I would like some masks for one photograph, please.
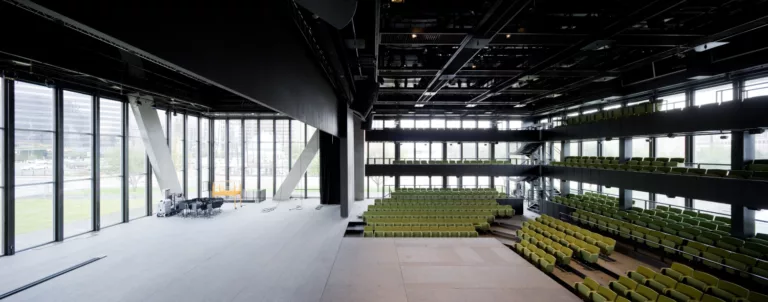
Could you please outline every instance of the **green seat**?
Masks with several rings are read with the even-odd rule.
[[[677,286],[678,281],[668,276],[660,274],[656,274],[653,279],[646,280],[645,285],[660,293],[664,293],[668,289],[673,289]]]
[[[539,264],[542,270],[547,273],[552,273],[556,261],[555,257],[549,254],[544,254],[542,253],[541,257],[539,260]]]
[[[711,294],[717,297],[727,301],[735,301],[740,298],[746,300],[750,292],[745,288],[730,282],[720,280],[717,286],[710,289]]]
[[[633,291],[638,287],[638,283],[628,277],[624,276],[620,276],[618,280],[612,281],[609,284],[609,288],[615,292],[622,296],[626,296]]]
[[[658,274],[653,270],[649,268],[642,266],[638,266],[637,270],[627,272],[627,276],[638,283],[643,284],[644,284],[647,279],[653,279],[654,276]]]
[[[690,267],[687,266],[680,263],[675,262],[668,268],[662,268],[660,272],[664,275],[669,276],[676,280],[682,280],[684,276],[692,276],[694,270]]]
[[[732,237],[728,237],[726,236],[717,241],[716,246],[732,251],[738,251],[738,248],[744,245],[746,241],[736,238]]]
[[[715,286],[719,283],[719,279],[711,275],[701,271],[694,271],[692,276],[684,276],[681,282],[689,285],[703,292],[709,292],[710,288]]]
[[[706,249],[707,250],[702,252],[702,256],[709,261],[702,261],[703,264],[709,267],[717,270],[721,270],[723,268],[722,264],[726,258],[730,257],[731,253],[732,252],[716,247],[711,246]]]
[[[725,302],[725,301],[719,298],[706,294],[705,293],[702,297],[701,301],[704,302]],[[753,300],[749,300],[753,302],[755,301]]]
[[[591,301],[596,302],[602,302],[615,301],[618,295],[614,292],[608,288],[603,286],[599,286],[597,292],[593,292],[591,296]]]
[[[643,285],[638,285],[634,291],[629,292],[629,297],[631,301],[638,302],[652,301],[656,301],[659,295],[660,294],[650,288]]]
[[[671,297],[677,301],[696,301],[700,300],[703,295],[703,293],[697,289],[693,287],[683,283],[678,283],[674,289],[670,289],[666,291],[666,294]]]
[[[749,256],[738,253],[731,253],[723,262],[730,267],[725,267],[726,272],[733,274],[738,274],[744,278],[748,278],[749,276],[746,272],[752,267],[757,266],[757,259]],[[741,272],[736,271],[733,268],[740,270]]]
[[[600,286],[599,283],[588,277],[586,277],[583,282],[578,282],[573,285],[577,290],[578,294],[583,298],[588,299],[591,297],[592,293],[597,291]]]

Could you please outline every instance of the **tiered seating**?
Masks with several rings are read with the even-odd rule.
[[[547,248],[551,249],[552,255],[557,257],[559,263],[564,264],[568,264],[572,254],[575,254],[581,259],[589,263],[596,263],[601,252],[608,254],[613,251],[615,245],[615,241],[610,239],[558,220],[548,216],[541,216],[539,221],[527,222],[523,224],[523,229],[518,231],[517,235],[524,241],[529,242],[542,248]],[[519,252],[522,248],[519,243],[516,248]],[[564,249],[568,248],[570,252]]]
[[[604,110],[589,114],[583,114],[579,116],[567,117],[563,125],[576,125],[602,121],[603,120],[618,119],[632,116],[636,116],[654,113],[661,110],[662,106],[662,103],[652,103],[648,102],[631,106],[609,110]]]
[[[768,180],[768,160],[755,160],[746,166],[746,170],[704,169],[680,167],[684,162],[684,158],[666,158],[662,157],[654,158],[648,158],[636,157],[626,161],[622,161],[616,157],[578,156],[569,156],[562,162],[551,162],[550,165],[557,166],[588,168],[643,172],[656,173],[677,174],[695,176],[720,177],[729,178],[763,180]]]
[[[766,280],[746,273],[748,272],[768,278],[768,247],[760,243],[764,240],[758,238],[747,241],[732,237],[720,229],[729,223],[726,217],[714,221],[712,215],[687,211],[677,214],[678,210],[664,207],[656,210],[644,210],[637,208],[627,211],[620,211],[616,208],[602,203],[594,202],[595,197],[574,196],[570,198],[557,197],[554,201],[577,209],[572,215],[578,222],[610,234],[645,245],[652,250],[660,250],[671,256],[679,256],[693,262],[699,262],[715,271],[723,271],[734,276],[751,279],[757,283],[766,284]],[[679,250],[686,252],[680,254]]]
[[[395,160],[391,162],[394,164],[421,165],[452,164],[472,164],[476,165],[480,164],[485,165],[502,165],[517,164],[517,162],[513,160]]]
[[[637,302],[646,301],[710,301],[715,302],[726,301],[730,302],[743,301],[766,301],[768,296],[746,289],[736,284],[719,279],[704,272],[696,271],[689,267],[679,263],[673,263],[671,267],[667,267],[658,272],[640,265],[636,270],[627,272],[625,276],[620,276],[618,280],[611,281],[606,289],[590,278],[586,278],[583,282],[579,282],[574,285],[579,295],[592,301],[626,301],[620,299],[622,298]]]
[[[514,211],[510,205],[500,205],[494,200],[502,195],[492,189],[403,189],[391,193],[392,198],[384,199],[377,199],[362,216],[367,225],[364,230],[364,237],[478,237],[477,230],[490,230],[490,224],[496,216],[514,216]]]

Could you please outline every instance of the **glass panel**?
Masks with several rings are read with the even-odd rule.
[[[415,121],[415,128],[422,129],[430,128],[430,121],[428,120],[421,119]]]
[[[418,188],[430,188],[430,177],[428,176],[416,176],[415,179],[415,186]]]
[[[92,230],[91,223],[91,213],[92,169],[91,158],[93,136],[89,134],[64,133],[64,177],[65,181],[64,188],[64,235],[67,237]]]
[[[731,149],[731,139],[730,134],[717,134],[713,135],[702,135],[694,136],[694,159],[695,163],[705,165],[696,166],[704,169],[730,169],[731,157],[730,151]]]
[[[185,180],[184,175],[184,170],[185,166],[184,161],[184,152],[185,148],[184,133],[185,132],[184,125],[184,115],[175,113],[171,114],[171,143],[170,145],[172,161],[179,181],[183,190]]]
[[[763,132],[765,133],[758,134],[754,136],[755,146],[755,159],[768,159],[768,132]],[[765,212],[768,213],[768,211]]]
[[[474,120],[462,120],[462,128],[467,129],[472,129],[477,128],[477,122]]]
[[[431,160],[442,160],[443,143],[431,143]]]
[[[274,179],[273,175],[274,171],[274,120],[260,120],[260,131],[259,135],[261,139],[259,148],[260,152],[260,181],[261,185],[260,189],[266,190],[267,197],[272,197],[274,193]]]
[[[132,110],[129,110],[129,127],[128,131],[129,135],[128,146],[128,178],[129,189],[128,196],[129,218],[132,219],[145,216],[147,215],[147,181],[146,176],[147,166],[147,162],[144,144],[139,132]]]
[[[491,147],[489,143],[477,143],[478,147],[478,154],[477,158],[481,160],[485,160],[490,159],[490,149]]]
[[[430,143],[426,142],[416,142],[415,144],[414,142],[415,150],[415,159],[420,160],[426,160],[430,159]]]
[[[681,158],[685,157],[685,136],[680,136],[672,138],[666,137],[662,137],[656,138],[656,157]]]
[[[707,201],[694,199],[693,202],[694,209],[699,210],[703,210],[722,214],[731,215],[731,207],[729,204]]]
[[[509,155],[508,151],[508,143],[502,142],[498,142],[493,145],[495,150],[494,151],[494,159],[498,160],[507,159],[508,159]]]
[[[306,142],[309,138],[305,138],[305,127],[303,122],[292,120],[291,123],[291,160],[290,158],[291,170],[294,167],[302,152],[305,148]],[[290,196],[300,198],[304,198],[305,194],[305,188],[306,172]],[[380,151],[383,157],[383,147]],[[367,186],[368,181],[364,184]],[[379,143],[379,147],[383,144]]]
[[[246,192],[243,193],[248,197],[255,196],[259,188],[259,171],[258,167],[259,155],[258,153],[259,149],[258,139],[259,131],[258,133],[259,120],[244,120],[245,132],[245,179],[244,184]]]
[[[603,151],[602,155],[608,157],[618,157],[619,155],[619,141],[616,139],[614,139],[610,141],[603,141],[602,143]]]
[[[615,187],[611,187],[603,186],[602,191],[605,194],[618,197],[619,193],[619,188]]]
[[[448,142],[447,151],[447,159],[452,160],[456,160],[461,159],[461,144],[457,142]]]
[[[631,157],[649,157],[650,147],[649,139],[647,138],[633,138],[632,143],[632,150]]]
[[[276,148],[275,152],[276,160],[275,166],[276,176],[276,184],[275,191],[282,185],[283,181],[288,175],[290,162],[289,143],[289,120],[277,120],[275,129],[276,133]]]
[[[509,120],[509,127],[508,129],[514,130],[518,130],[522,128],[522,120]]]
[[[676,94],[662,97],[658,98],[662,101],[662,111],[685,108],[685,104],[686,99],[685,97],[685,93]]]
[[[198,118],[194,116],[187,116],[187,161],[186,165],[187,173],[187,198],[199,198],[198,177],[198,161],[199,157],[198,150],[199,145],[198,134]]]
[[[731,101],[733,99],[733,95],[732,84],[723,85],[696,90],[694,93],[694,105],[698,106],[708,104],[719,102]]]
[[[648,203],[646,201],[650,199],[650,196],[648,192],[636,191],[632,191],[633,206],[635,207],[639,207],[645,209],[649,208],[648,207]]]
[[[681,197],[670,197],[666,195],[662,194],[656,194],[656,204],[661,203],[664,205],[673,205],[678,206],[681,208],[685,207],[685,198]]]
[[[478,124],[477,128],[484,129],[492,128],[491,127],[491,122],[488,120],[479,120],[477,126]]]
[[[367,145],[368,156],[367,163],[370,164],[384,164],[383,160],[384,156],[384,143],[378,142],[368,142]]]
[[[384,128],[396,128],[396,121],[394,120],[385,120],[384,123]]]
[[[201,118],[200,123],[200,137],[201,141],[200,152],[201,174],[201,196],[206,197],[210,196],[210,146],[210,120],[206,118]]]
[[[743,89],[744,99],[749,98],[768,95],[768,77],[762,77],[764,78],[759,78],[745,81]]]
[[[447,128],[452,129],[457,129],[461,128],[461,121],[459,120],[447,120]]]
[[[579,147],[578,142],[570,142],[569,145],[569,152],[568,156],[579,156]]]
[[[465,188],[476,188],[476,176],[463,176],[462,179],[462,187]]]
[[[468,159],[472,160],[477,159],[477,144],[475,143],[471,143],[463,142],[462,145],[462,159]]]
[[[410,142],[402,142],[404,143],[400,143],[400,159],[407,160],[413,160],[415,157],[415,147],[414,143]]]
[[[431,128],[437,129],[441,129],[446,128],[446,120],[444,119],[432,119],[430,124]]]
[[[400,188],[413,188],[415,179],[414,176],[400,176]]]
[[[15,248],[16,252],[31,247],[47,243],[54,240],[53,209],[53,183],[45,184],[20,186],[16,186],[15,214]]]
[[[431,179],[431,188],[435,189],[438,188],[442,188],[443,182],[443,180],[442,176],[432,176]]]
[[[229,190],[242,190],[243,186],[242,181],[241,169],[242,161],[242,120],[229,120],[228,145],[229,143],[229,166],[227,170],[229,178],[228,186]]]
[[[384,163],[390,164],[395,158],[395,143],[393,142],[385,142],[384,145]]]
[[[415,127],[415,121],[411,119],[405,119],[400,121],[400,128],[406,129],[410,129]]]
[[[221,187],[226,185],[226,172],[227,174],[226,153],[227,141],[226,120],[214,120],[213,127],[213,132],[214,162],[213,166],[214,172],[213,187],[215,191],[217,187]]]
[[[477,184],[478,188],[490,188],[490,177],[488,176],[478,176],[477,179]]]
[[[159,201],[163,199],[163,193],[157,181],[156,175],[153,175],[152,180],[152,185],[151,189],[152,193],[151,200],[152,203]],[[167,120],[168,116],[166,111],[158,109],[156,109],[160,121],[161,127],[163,130],[163,134],[167,139]],[[153,208],[149,210],[154,210]]]
[[[41,130],[54,131],[54,100],[53,89],[43,86],[16,81],[15,84],[15,128],[21,130]]]
[[[582,143],[582,156],[597,156],[597,141],[585,141],[583,142]]]
[[[384,124],[382,120],[373,120],[372,123],[372,129],[382,129],[384,128]]]

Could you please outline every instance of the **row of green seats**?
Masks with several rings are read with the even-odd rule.
[[[523,226],[524,229],[529,229],[533,231],[533,233],[524,231],[517,235],[525,240],[529,240],[530,235],[538,233],[544,237],[550,239],[570,248],[577,255],[583,260],[589,263],[597,263],[601,249],[593,243],[589,243],[583,240],[577,238],[564,232],[553,229],[540,223],[537,225],[532,222]]]
[[[669,233],[646,228],[642,226],[593,213],[578,210],[573,213],[573,217],[582,223],[594,226],[601,230],[647,246],[652,249],[661,249],[666,253],[673,255],[678,255],[693,262],[699,262],[715,270],[723,270],[727,273],[745,278],[750,278],[757,283],[765,283],[765,279],[745,274],[748,272],[768,278],[768,263],[749,255],[754,254],[765,256],[766,249],[753,243],[746,243],[742,240],[730,237],[720,238],[715,242],[712,233],[694,229],[684,229],[679,232]],[[703,243],[704,239],[716,245],[715,246]],[[680,249],[686,253],[679,253]]]
[[[561,231],[578,239],[583,240],[590,244],[596,245],[600,248],[600,252],[607,256],[611,255],[611,254],[615,248],[616,241],[612,239],[579,227],[575,225],[559,220],[547,215],[542,215],[536,218],[537,221],[548,227]]]
[[[408,192],[412,191],[417,192],[428,192],[433,191],[448,192],[452,192],[475,191],[490,191],[495,190],[492,188],[401,188],[396,192]]]
[[[523,243],[516,244],[516,250],[526,258],[532,262],[540,267],[540,269],[547,273],[552,273],[556,260],[555,256],[549,253],[547,253],[545,249],[539,248],[534,244],[530,244],[528,241],[523,241]]]
[[[502,196],[500,193],[492,194],[484,193],[486,194],[475,194],[467,195],[469,194],[461,195],[457,194],[443,195],[406,195],[394,194],[390,195],[391,199],[412,201],[414,202],[422,200],[436,200],[440,201],[445,200],[460,200],[481,201],[494,200]]]
[[[429,218],[406,218],[398,217],[400,218],[382,217],[370,217],[366,219],[366,225],[373,226],[439,226],[456,226],[466,224],[472,224],[477,230],[488,231],[490,228],[490,224],[484,217],[476,218],[453,217]]]
[[[613,170],[656,173],[673,174],[696,176],[719,177],[740,179],[763,180],[768,180],[768,164],[753,164],[748,166],[748,170],[705,169],[697,168],[678,167],[679,163],[674,161],[662,162],[664,161],[644,161],[630,160],[623,164],[616,160],[599,160],[589,163],[583,160],[576,162],[552,162],[549,164],[553,166],[574,167]]]
[[[368,225],[364,227],[364,237],[478,237],[478,233],[475,229],[475,227],[470,224],[469,225],[453,226],[414,226],[410,225],[406,226],[380,226]]]
[[[649,102],[626,107],[599,111],[598,112],[571,117],[566,117],[564,125],[576,125],[602,121],[604,120],[617,119],[633,116],[638,116],[660,111],[663,106],[661,102],[653,103]]]
[[[530,244],[531,244],[543,249],[556,258],[558,264],[564,265],[568,265],[573,255],[573,250],[566,245],[561,244],[557,238],[555,240],[545,237],[541,234],[536,233],[531,229],[525,228],[523,229],[517,230],[518,237],[521,238],[521,242],[516,244],[515,248],[518,253],[523,254],[525,248]]]
[[[510,160],[393,160],[392,164],[418,165],[423,165],[456,164],[473,164],[496,165],[514,164],[517,163]]]
[[[565,163],[602,163],[606,160],[613,161],[611,160],[622,161],[620,157],[609,157],[587,156],[569,156],[565,157]],[[675,162],[681,164],[685,162],[684,158],[653,157],[632,157],[627,161],[642,162]]]
[[[374,199],[374,205],[386,205],[390,204],[397,205],[413,205],[417,206],[424,205],[438,206],[473,205],[498,205],[498,202],[494,199],[477,199],[457,200],[417,199],[413,200],[409,199]]]
[[[473,212],[486,212],[490,211],[494,216],[499,216],[510,217],[514,215],[514,210],[511,205],[479,206],[443,206],[439,207],[427,206],[410,206],[412,205],[405,206],[383,205],[372,205],[368,207],[368,211],[373,212],[382,212],[413,211],[418,211],[435,212],[438,214],[442,212],[448,212],[462,214]]]

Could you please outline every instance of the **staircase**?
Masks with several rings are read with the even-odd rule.
[[[523,155],[532,159],[535,157],[537,158],[538,156],[537,152],[539,148],[543,146],[544,142],[530,142],[522,145],[519,149],[514,152],[513,153],[513,154],[518,155]]]

